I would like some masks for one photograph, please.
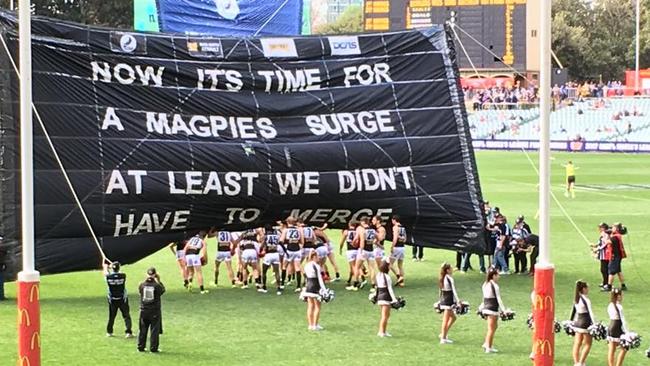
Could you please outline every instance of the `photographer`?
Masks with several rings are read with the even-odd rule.
[[[146,346],[147,334],[151,328],[150,343],[150,351],[155,353],[159,352],[159,335],[161,332],[161,296],[165,293],[165,289],[154,267],[147,269],[147,278],[139,285],[140,301],[140,313],[138,343],[137,348],[139,352],[144,352]]]
[[[611,229],[611,233],[607,242],[607,257],[609,258],[608,271],[608,284],[602,289],[607,292],[612,290],[612,286],[615,276],[617,276],[621,284],[621,290],[628,290],[625,284],[621,266],[622,259],[626,258],[626,253],[623,244],[622,235],[627,234],[627,229],[620,223],[615,223]]]

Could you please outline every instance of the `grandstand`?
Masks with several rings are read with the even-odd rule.
[[[612,99],[594,99],[565,102],[551,114],[551,139],[559,141],[616,142],[650,142],[650,98],[614,98]],[[517,109],[498,108],[493,105],[488,109],[480,110],[469,114],[469,122],[473,139],[500,140],[537,140],[539,129],[539,108]]]

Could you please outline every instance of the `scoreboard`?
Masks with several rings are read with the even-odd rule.
[[[526,10],[527,0],[365,0],[364,13],[364,28],[368,31],[379,31],[429,27],[435,24],[443,24],[454,15],[456,25],[469,34],[471,38],[457,29],[457,34],[469,57],[465,55],[459,44],[458,39],[454,39],[460,67],[464,69],[471,68],[470,58],[477,69],[506,69],[507,65],[521,71],[526,70]]]

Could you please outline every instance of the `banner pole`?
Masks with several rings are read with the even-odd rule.
[[[541,23],[540,28],[540,82],[539,86],[540,104],[539,180],[539,262],[535,269],[533,307],[534,327],[533,346],[534,362],[535,366],[549,366],[554,365],[554,353],[555,349],[554,340],[554,268],[551,263],[550,250],[550,134],[551,92],[551,0],[540,0]]]
[[[40,322],[39,289],[40,275],[35,269],[34,242],[34,208],[33,185],[33,139],[32,106],[31,25],[31,0],[19,0],[19,37],[20,105],[20,135],[21,189],[21,227],[22,249],[22,271],[18,273],[17,309],[18,313],[18,365],[40,366]]]

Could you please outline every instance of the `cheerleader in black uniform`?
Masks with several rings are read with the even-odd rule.
[[[589,332],[588,328],[595,323],[595,318],[592,310],[591,303],[588,297],[589,288],[587,283],[583,281],[577,281],[576,285],[574,303],[571,319],[574,323],[573,327],[575,334],[572,354],[574,362],[574,366],[584,366],[592,345],[592,337]]]
[[[381,310],[381,315],[378,334],[379,337],[391,337],[391,335],[386,331],[391,309],[391,304],[397,301],[397,297],[394,294],[390,277],[388,274],[390,269],[390,263],[383,259],[379,267],[379,271],[376,276],[375,282],[377,287],[377,303]]]
[[[314,331],[319,331],[323,329],[319,323],[321,303],[318,299],[321,289],[325,289],[325,285],[321,275],[321,268],[318,262],[318,256],[316,250],[311,250],[308,254],[308,263],[306,263],[304,268],[305,282],[304,296],[307,298],[307,317],[309,326],[308,329]]]
[[[610,324],[608,330],[608,335],[607,340],[609,344],[608,347],[608,366],[622,366],[627,352],[625,348],[620,347],[620,337],[626,332],[627,332],[625,320],[623,313],[623,308],[621,304],[622,300],[622,293],[620,289],[612,289],[610,301],[607,310],[610,320]],[[616,351],[618,347],[620,349],[620,353],[616,357]]]
[[[499,287],[497,283],[499,276],[498,270],[494,267],[491,267],[488,271],[485,282],[482,285],[483,301],[481,312],[487,319],[487,331],[483,348],[485,349],[485,353],[494,353],[499,352],[493,346],[494,336],[498,326],[498,320],[500,313],[504,311],[505,307],[501,299]]]
[[[454,281],[452,277],[453,269],[451,265],[447,263],[444,263],[441,268],[439,279],[440,299],[440,307],[443,311],[443,316],[441,328],[441,332],[439,336],[440,340],[440,344],[450,344],[454,342],[448,338],[448,333],[451,327],[456,320],[456,316],[453,310],[453,305],[459,303],[460,301],[457,294]]]

